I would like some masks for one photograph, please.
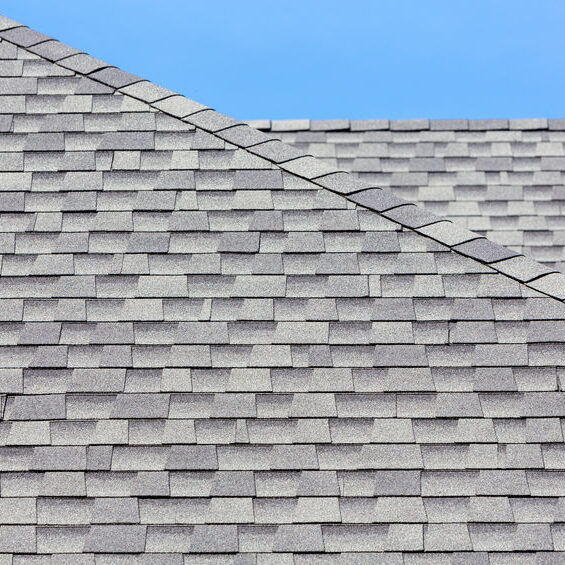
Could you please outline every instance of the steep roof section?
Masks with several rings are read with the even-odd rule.
[[[394,194],[419,203],[427,210],[447,217],[456,223],[551,267],[565,271],[565,119],[473,120],[322,120],[256,120],[249,124],[277,137],[299,149],[314,155],[326,163],[352,172],[358,179],[391,189]]]
[[[565,300],[565,275],[558,273],[451,222],[368,182],[359,181],[350,174],[327,164],[262,132],[199,103],[133,75],[76,50],[5,17],[0,17],[0,37],[45,59],[123,94],[146,103],[157,110],[179,119],[265,160],[292,174],[338,194],[399,224],[446,246],[455,252],[489,266],[494,270],[525,284],[529,288],[560,300]]]

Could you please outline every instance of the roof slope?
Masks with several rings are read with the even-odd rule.
[[[369,189],[253,129],[4,20],[0,34],[1,185],[0,376],[3,409],[0,439],[0,551],[15,563],[271,563],[501,563],[558,562],[564,559],[564,446],[561,418],[565,417],[565,305],[560,298],[562,275],[552,273],[382,190]]]
[[[391,189],[394,194],[422,204],[427,210],[446,216],[461,225],[551,267],[565,271],[565,207],[565,120],[525,119],[519,120],[362,120],[355,121],[343,120],[314,121],[304,120],[258,121],[251,123],[331,165],[353,172],[358,179]]]
[[[525,260],[516,261],[513,257],[517,255],[484,238],[479,243],[469,243],[480,238],[477,234],[461,229],[445,219],[432,213],[427,213],[410,202],[394,196],[371,183],[358,182],[352,177],[284,144],[278,143],[268,136],[242,122],[221,114],[199,103],[130,74],[6,18],[0,21],[0,36],[7,40],[64,68],[95,81],[135,99],[145,102],[152,107],[217,136],[235,146],[260,157],[297,176],[340,194],[353,201],[396,221],[401,225],[432,238],[462,254],[491,265],[497,271],[517,279],[534,289],[559,299],[565,299],[565,275]]]

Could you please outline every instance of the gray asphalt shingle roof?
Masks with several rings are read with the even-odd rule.
[[[0,409],[0,550],[7,563],[295,563],[558,563],[565,558],[564,514],[565,320],[564,276],[368,182],[360,181],[245,125],[41,36],[10,20],[0,19],[0,60],[9,72],[0,79],[0,208]]]
[[[349,171],[362,182],[389,189],[396,195],[418,203],[431,212],[442,215],[477,233],[558,270],[565,271],[565,222],[563,218],[565,198],[565,121],[561,119],[517,119],[513,120],[287,120],[256,120],[249,123],[316,157],[329,165]]]

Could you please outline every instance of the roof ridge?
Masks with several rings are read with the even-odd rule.
[[[565,276],[482,236],[458,226],[451,221],[421,208],[414,203],[395,196],[389,191],[357,180],[349,173],[335,168],[250,126],[172,91],[112,66],[5,17],[0,16],[0,38],[5,40],[60,66],[110,87],[119,93],[133,97],[163,112],[195,126],[272,163],[280,168],[354,202],[426,237],[441,243],[455,252],[480,262],[536,291],[561,301],[565,301]]]
[[[247,124],[257,129],[280,133],[291,131],[352,131],[356,132],[375,131],[478,131],[505,130],[542,130],[565,131],[565,119],[530,118],[508,119],[464,119],[398,119],[394,120],[382,119],[361,119],[357,120],[343,119],[325,119],[321,120],[299,119],[290,119],[272,120],[268,119],[246,120]]]

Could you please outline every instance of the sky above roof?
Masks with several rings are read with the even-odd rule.
[[[325,119],[415,118],[564,117],[565,87],[565,3],[558,0],[476,0],[470,2],[403,0],[286,0],[282,2],[252,0],[195,2],[183,0],[105,0],[73,2],[66,0],[1,0],[0,13],[117,66],[179,92],[238,119],[270,118],[275,119],[298,118]]]

